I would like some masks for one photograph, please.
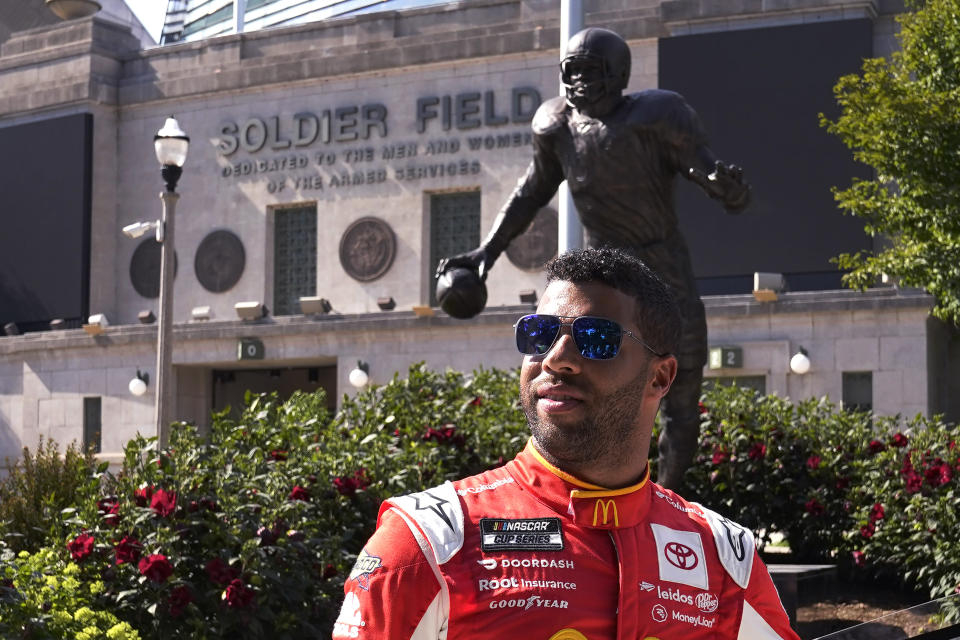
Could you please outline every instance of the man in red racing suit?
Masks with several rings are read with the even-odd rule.
[[[377,640],[469,640],[495,638],[542,640],[654,640],[714,638],[796,639],[766,568],[758,556],[751,532],[698,504],[691,503],[650,480],[646,459],[656,409],[676,372],[676,361],[667,351],[675,340],[659,337],[653,326],[632,320],[634,299],[651,301],[662,293],[623,287],[617,277],[581,282],[580,261],[609,272],[612,262],[643,270],[617,250],[587,250],[561,256],[548,265],[548,286],[538,309],[538,330],[550,347],[524,359],[520,396],[533,436],[523,451],[503,467],[383,503],[376,531],[361,552],[344,586],[345,598],[332,637]],[[596,323],[576,324],[580,318],[596,320],[617,322],[615,340],[595,336]],[[567,334],[556,327],[556,318],[574,319]],[[625,326],[636,341],[619,341]],[[614,357],[597,349],[612,345]]]

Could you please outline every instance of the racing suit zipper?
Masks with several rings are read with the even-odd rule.
[[[619,586],[619,595],[617,613],[617,640],[636,640],[640,637],[639,620],[639,579],[636,569],[639,563],[639,551],[636,537],[636,533],[632,527],[610,530],[609,534],[613,543],[617,558]]]

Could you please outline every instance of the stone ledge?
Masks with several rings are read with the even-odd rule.
[[[777,301],[764,303],[757,301],[752,294],[721,296],[704,296],[703,300],[708,318],[712,316],[742,316],[775,315],[783,313],[800,313],[905,309],[930,310],[934,304],[934,298],[921,290],[911,289],[899,289],[891,287],[870,289],[863,292],[848,290],[836,290],[805,292],[792,292],[780,293]]]

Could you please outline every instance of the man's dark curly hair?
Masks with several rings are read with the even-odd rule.
[[[679,342],[682,322],[678,307],[668,286],[648,267],[637,257],[623,250],[614,248],[588,248],[569,251],[551,260],[545,265],[548,283],[556,280],[577,283],[600,282],[635,298],[636,322],[641,332],[641,338],[660,354],[675,353]]]

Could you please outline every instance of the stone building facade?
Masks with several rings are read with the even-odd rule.
[[[543,212],[523,240],[525,251],[501,258],[488,280],[488,310],[471,321],[454,320],[433,309],[432,270],[439,255],[477,244],[529,162],[530,118],[540,101],[557,93],[559,0],[468,0],[441,7],[367,15],[145,49],[126,27],[96,17],[14,33],[0,47],[0,137],[72,117],[82,119],[89,150],[85,197],[77,261],[63,263],[66,274],[79,270],[80,301],[60,328],[0,337],[0,460],[41,437],[95,443],[105,455],[117,454],[131,434],[153,431],[153,386],[140,398],[126,388],[138,370],[154,378],[156,325],[138,323],[140,312],[156,309],[157,251],[149,237],[132,240],[120,233],[124,225],[159,218],[162,184],[151,141],[167,116],[174,114],[191,139],[176,215],[174,322],[175,417],[203,424],[212,409],[239,403],[243,390],[326,389],[332,402],[352,390],[347,377],[359,361],[369,364],[370,380],[381,383],[420,360],[435,368],[514,367],[521,361],[511,341],[513,321],[531,307],[518,294],[543,291],[542,261],[555,252],[555,207]],[[886,413],[960,413],[952,397],[954,334],[929,317],[930,297],[889,287],[858,293],[813,285],[798,272],[793,289],[764,304],[736,285],[748,273],[711,273],[707,264],[704,282],[717,275],[706,299],[711,345],[740,351],[734,365],[705,370],[708,378],[736,378],[794,398],[827,395]],[[671,38],[844,23],[866,25],[868,54],[883,55],[894,47],[894,16],[900,4],[881,0],[606,1],[587,2],[586,22],[614,29],[629,41],[634,59],[630,91],[660,85],[662,43]],[[42,313],[31,315],[0,309],[0,317],[35,329],[54,317]],[[270,313],[254,321],[237,318],[236,302],[262,302]],[[813,364],[805,376],[790,372],[789,359],[802,346]],[[78,327],[91,314],[104,314],[111,324],[96,336]],[[302,314],[299,297],[325,298],[329,313]],[[28,207],[7,204],[10,215],[30,218]],[[24,261],[47,250],[39,244],[23,249]],[[790,196],[770,190],[759,206]],[[826,209],[823,219],[844,225],[838,212]],[[396,308],[382,311],[378,302],[392,298]],[[778,270],[766,257],[756,270]],[[730,259],[746,250],[733,245]]]

